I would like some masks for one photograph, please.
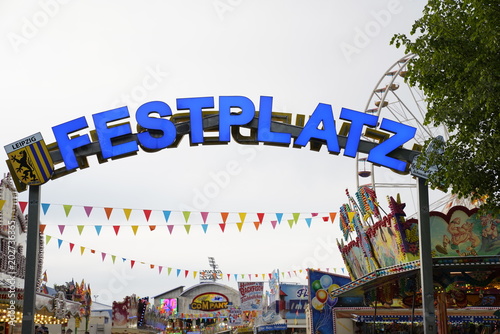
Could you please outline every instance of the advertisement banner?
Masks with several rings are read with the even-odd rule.
[[[280,302],[279,311],[281,318],[289,320],[305,319],[305,309],[308,302],[309,296],[309,290],[307,285],[291,284],[285,284],[281,283],[280,286]]]
[[[362,298],[336,298],[331,296],[331,292],[348,283],[352,280],[348,277],[325,272],[308,269],[309,291],[311,292],[309,296],[309,302],[311,306],[312,333],[334,333],[333,314],[332,310],[334,307],[345,306],[362,306]]]
[[[262,311],[262,302],[264,287],[264,282],[240,282],[238,283],[240,295],[241,305],[240,307],[242,311]]]
[[[229,311],[229,316],[228,314],[229,321],[228,325],[231,326],[241,326],[243,325],[242,310],[238,308],[230,308]]]

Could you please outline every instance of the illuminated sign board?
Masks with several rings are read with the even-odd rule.
[[[161,299],[160,302],[160,307],[159,312],[163,314],[172,315],[178,314],[177,313],[177,299],[175,298],[167,298],[165,299]]]
[[[295,125],[291,125],[291,114],[272,112],[273,97],[261,95],[258,107],[246,96],[219,96],[217,110],[215,109],[216,99],[211,97],[176,98],[176,108],[180,113],[173,113],[171,106],[161,101],[146,102],[135,111],[136,124],[130,123],[131,114],[126,106],[93,114],[91,119],[96,130],[89,130],[89,119],[80,117],[52,127],[56,142],[47,146],[55,164],[64,163],[64,167],[56,169],[52,178],[56,178],[67,174],[78,168],[88,167],[86,156],[96,154],[100,162],[136,154],[141,149],[147,152],[153,152],[172,147],[176,147],[184,135],[189,134],[190,145],[209,144],[225,144],[231,141],[231,135],[238,143],[250,143],[261,142],[268,145],[302,147],[309,144],[312,150],[318,150],[324,144],[329,153],[337,155],[343,148],[343,155],[353,157],[359,152],[368,153],[367,161],[401,172],[407,172],[408,165],[419,152],[405,150],[405,158],[400,154],[395,157],[393,153],[402,149],[402,145],[414,138],[416,129],[410,126],[370,114],[342,108],[338,118],[344,121],[338,132],[332,106],[328,104],[319,103],[307,120],[304,115],[297,115]],[[251,136],[243,136],[236,130],[241,127],[251,128]],[[361,139],[362,135],[375,140],[365,147],[366,141]]]
[[[205,293],[197,296],[193,299],[190,305],[190,309],[194,310],[205,311],[214,311],[223,309],[227,309],[229,305],[229,299],[225,295],[217,293]]]

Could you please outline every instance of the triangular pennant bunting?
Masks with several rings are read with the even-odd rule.
[[[20,201],[17,203],[19,203],[21,210],[22,213],[24,213],[26,207],[28,203],[29,202],[24,201]]]
[[[143,210],[146,220],[147,221],[149,221],[150,216],[152,212],[152,210]]]
[[[135,236],[137,234],[138,226],[136,225],[132,226],[131,225],[132,230]]]
[[[113,208],[112,208],[106,207],[108,208],[104,208],[106,215],[107,219],[109,220],[113,210]]]
[[[78,228],[79,235],[81,235],[85,226],[83,225],[77,225],[77,230]]]
[[[46,215],[48,210],[50,206],[50,204],[46,203],[42,203],[41,205],[44,215]]]
[[[84,206],[85,214],[86,212],[87,217],[89,217],[93,209],[93,207],[89,206]]]
[[[103,226],[97,225],[96,224],[95,229],[97,233],[97,235],[101,235],[100,234],[102,227]]]
[[[203,224],[201,225],[203,229],[205,234],[207,233],[208,224]]]
[[[68,217],[71,210],[73,206],[71,205],[63,205],[64,210],[66,217]]]
[[[129,220],[132,210],[133,209],[124,208],[123,211],[127,221]]]
[[[168,223],[168,222],[170,215],[171,211],[163,211],[163,214],[166,222]]]

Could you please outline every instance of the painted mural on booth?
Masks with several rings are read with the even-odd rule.
[[[498,227],[500,224],[500,215],[485,214],[481,215],[478,214],[478,209],[471,209],[461,206],[455,206],[446,214],[435,212],[430,213],[432,257],[457,257],[480,256],[489,256],[500,255],[500,237],[498,231]]]

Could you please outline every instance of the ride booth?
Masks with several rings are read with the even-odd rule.
[[[333,333],[422,333],[422,304],[420,275],[418,219],[406,219],[405,206],[400,199],[388,198],[388,210],[383,210],[378,203],[375,192],[370,187],[361,187],[353,197],[347,192],[348,202],[340,208],[340,226],[344,237],[337,242],[351,281],[330,292],[329,298],[361,298],[362,304],[352,307],[332,307]],[[500,215],[479,214],[478,209],[450,203],[444,212],[430,211],[431,242],[433,263],[434,296],[438,333],[491,333],[500,328],[500,238],[497,228],[500,223]]]

